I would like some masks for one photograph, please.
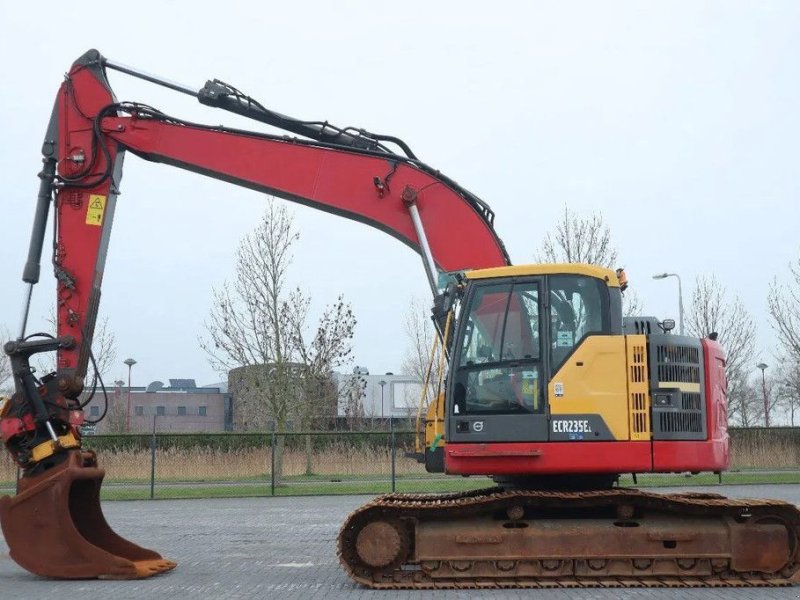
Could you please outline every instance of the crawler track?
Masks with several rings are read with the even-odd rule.
[[[337,542],[340,561],[350,577],[363,586],[386,589],[485,588],[788,586],[800,581],[800,513],[794,505],[776,500],[735,500],[715,494],[658,494],[623,488],[585,492],[541,492],[492,488],[473,492],[450,494],[393,494],[381,496],[353,512],[344,523]]]

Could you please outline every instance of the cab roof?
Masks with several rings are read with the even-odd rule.
[[[538,264],[518,265],[485,269],[469,271],[464,274],[469,280],[476,279],[525,276],[567,274],[590,276],[604,281],[610,287],[620,287],[620,282],[614,270],[598,266],[580,263],[548,263],[544,264]]]

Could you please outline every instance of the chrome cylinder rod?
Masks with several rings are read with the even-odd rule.
[[[28,320],[32,296],[33,287],[34,283],[29,283],[27,287],[23,309],[21,322],[19,331],[18,340],[23,340],[24,338]]]
[[[102,63],[107,67],[156,84],[160,85],[191,96],[198,97],[199,90],[161,77],[144,72],[109,59],[105,58]]]
[[[427,277],[434,297],[438,294],[438,288],[437,283],[438,273],[421,219],[415,202],[406,202],[420,246],[424,265]]]

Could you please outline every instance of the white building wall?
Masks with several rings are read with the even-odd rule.
[[[362,398],[362,404],[364,408],[364,417],[371,418],[407,417],[417,415],[422,387],[422,383],[407,375],[397,374],[363,374],[359,376],[366,382]],[[353,374],[337,374],[340,390]],[[344,416],[346,403],[345,399],[340,399],[338,412],[340,416]],[[381,382],[385,383],[381,387]]]

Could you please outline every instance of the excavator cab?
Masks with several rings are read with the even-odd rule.
[[[552,436],[549,426],[551,414],[547,384],[560,369],[570,355],[590,336],[609,336],[621,333],[621,323],[612,315],[613,297],[619,298],[619,288],[608,285],[609,275],[594,267],[581,266],[530,265],[526,267],[511,267],[471,273],[457,330],[449,385],[448,442],[547,442]]]

